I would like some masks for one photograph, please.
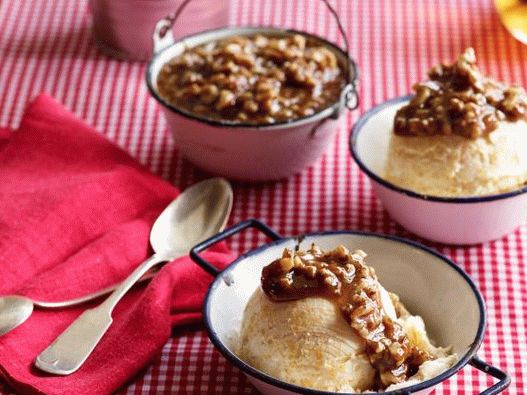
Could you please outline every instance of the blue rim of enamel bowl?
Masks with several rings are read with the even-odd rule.
[[[357,141],[361,131],[369,120],[381,111],[391,106],[407,101],[413,97],[412,95],[407,95],[402,97],[398,97],[384,102],[374,107],[363,114],[358,121],[354,124],[352,128],[349,142],[351,155],[361,170],[371,179],[387,188],[399,193],[422,200],[449,203],[476,203],[493,201],[510,198],[527,192],[527,185],[521,188],[508,192],[497,194],[481,196],[451,197],[445,197],[433,196],[419,193],[414,191],[399,187],[394,184],[387,181],[369,169],[361,159],[360,154],[357,150]]]
[[[306,237],[326,236],[346,234],[386,239],[408,245],[421,250],[437,258],[459,274],[470,287],[478,304],[480,317],[477,332],[473,342],[460,360],[453,366],[439,375],[429,380],[397,390],[376,393],[386,395],[406,395],[433,387],[449,378],[465,367],[476,354],[482,343],[486,326],[486,316],[484,300],[480,292],[472,280],[465,271],[451,260],[435,251],[419,243],[399,237],[368,232],[348,231],[335,231],[333,232],[321,232],[305,234]],[[261,381],[279,388],[297,393],[315,395],[361,395],[356,393],[339,393],[306,388],[284,382],[266,374],[250,366],[234,354],[220,339],[211,322],[211,309],[210,300],[219,283],[223,281],[223,275],[227,275],[243,260],[260,253],[271,247],[298,239],[290,237],[274,241],[241,255],[216,277],[206,294],[203,309],[204,321],[210,340],[226,359],[247,374]]]

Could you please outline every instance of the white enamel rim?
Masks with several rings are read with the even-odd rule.
[[[320,36],[292,29],[283,29],[272,27],[265,27],[244,26],[240,27],[226,27],[204,31],[181,38],[169,46],[156,53],[149,62],[146,69],[146,84],[152,96],[162,105],[169,110],[186,118],[205,123],[212,126],[237,129],[271,130],[276,129],[282,129],[316,122],[337,114],[340,101],[334,103],[311,115],[269,124],[258,125],[247,123],[238,123],[204,118],[174,106],[164,99],[158,94],[155,79],[158,73],[153,72],[159,63],[165,63],[168,52],[175,52],[175,48],[191,48],[197,45],[238,34],[247,35],[258,33],[263,33],[287,36],[294,34],[299,34],[318,41],[331,50],[342,61],[349,62],[350,70],[349,85],[354,86],[358,79],[358,70],[355,61],[349,57],[341,48]],[[169,57],[178,56],[174,54]],[[343,111],[347,108],[344,105]]]
[[[384,102],[376,106],[364,113],[356,123],[352,127],[350,138],[350,149],[351,155],[359,167],[368,177],[391,190],[411,197],[431,202],[454,203],[466,203],[464,204],[486,202],[510,198],[527,192],[527,185],[522,188],[514,190],[509,192],[498,194],[482,196],[454,197],[445,197],[433,196],[419,193],[414,191],[399,187],[387,181],[370,169],[366,165],[362,160],[357,148],[357,143],[360,132],[366,124],[374,115],[391,106],[410,100],[414,96],[408,95],[406,96],[398,97]]]
[[[465,271],[449,259],[435,251],[419,243],[395,236],[390,236],[368,232],[346,231],[336,231],[334,232],[320,232],[305,234],[306,237],[341,235],[351,235],[377,238],[390,240],[416,248],[434,257],[456,271],[459,276],[467,283],[477,302],[479,309],[479,322],[477,332],[473,342],[455,365],[441,374],[429,380],[399,390],[377,393],[388,395],[397,395],[413,393],[431,388],[457,373],[475,356],[483,340],[486,323],[486,316],[484,300],[480,292],[472,280]],[[352,393],[339,393],[310,389],[287,383],[263,373],[247,364],[235,355],[223,342],[213,327],[211,321],[211,315],[210,302],[215,289],[223,281],[224,275],[228,277],[230,272],[242,261],[249,257],[260,253],[271,247],[284,243],[288,243],[298,238],[290,237],[274,241],[241,255],[217,276],[209,288],[204,301],[203,310],[205,325],[210,339],[214,345],[223,355],[227,359],[245,373],[272,386],[297,393],[316,395],[335,395],[339,394],[350,395],[360,395]]]

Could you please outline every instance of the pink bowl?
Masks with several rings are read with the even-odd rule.
[[[152,37],[155,25],[157,21],[175,10],[182,4],[184,0],[90,0],[90,7],[93,17],[93,26],[95,39],[101,48],[113,56],[126,59],[146,61],[151,58],[153,48]],[[180,23],[175,26],[174,32],[177,37],[182,37],[195,32],[216,27],[229,25],[229,0],[202,0],[190,2],[185,10],[185,18],[193,23]]]
[[[166,32],[167,20],[161,20],[157,25],[154,37],[156,53],[148,65],[146,81],[152,96],[160,103],[177,147],[185,158],[207,172],[237,180],[250,181],[264,181],[281,179],[295,174],[318,159],[333,141],[338,128],[337,123],[345,108],[352,109],[356,108],[357,102],[355,83],[357,77],[355,64],[343,50],[322,38],[302,32],[274,28],[254,27],[232,27],[212,30],[193,35],[174,42],[169,33],[163,38],[161,32]],[[348,83],[343,90],[339,101],[312,115],[288,121],[267,125],[256,125],[212,120],[200,117],[173,106],[158,94],[157,83],[157,76],[164,64],[187,49],[204,43],[235,35],[251,35],[259,33],[287,36],[299,33],[318,41],[334,53],[342,64],[348,65],[349,71]]]
[[[447,198],[424,195],[398,187],[382,178],[388,150],[389,136],[392,131],[393,117],[397,108],[408,102],[410,95],[388,101],[366,112],[353,127],[350,142],[351,154],[358,165],[370,179],[375,193],[392,218],[410,231],[427,239],[447,244],[463,245],[481,243],[499,238],[511,232],[524,223],[527,217],[527,187],[506,193],[480,197],[469,197]]]
[[[210,124],[201,120],[191,119],[163,106],[164,113],[177,147],[184,156],[188,160],[198,167],[210,173],[236,180],[249,181],[264,181],[281,179],[297,173],[317,160],[333,141],[338,128],[338,120],[329,120],[319,127],[315,133],[311,133],[317,122],[317,119],[285,127],[267,128],[243,127],[223,127]]]

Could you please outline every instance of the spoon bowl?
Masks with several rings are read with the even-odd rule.
[[[0,336],[4,335],[24,322],[29,318],[33,311],[33,302],[28,298],[20,296],[8,296],[0,298]]]
[[[192,246],[214,234],[214,229],[224,229],[232,206],[232,190],[226,180],[219,178],[212,178],[193,185],[185,190],[180,196],[167,206],[155,222],[152,228],[150,236],[150,244],[155,252],[163,252],[175,254],[186,254]]]

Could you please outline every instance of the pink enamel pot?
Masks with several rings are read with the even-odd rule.
[[[401,238],[372,233],[345,231],[312,233],[296,237],[283,237],[263,223],[254,219],[242,222],[195,246],[190,253],[192,259],[215,278],[208,291],[203,306],[204,321],[211,341],[227,360],[246,374],[251,383],[264,395],[310,394],[315,395],[337,395],[337,393],[306,388],[279,380],[249,365],[235,354],[245,307],[254,291],[260,286],[262,268],[281,255],[284,248],[294,249],[298,244],[309,245],[313,242],[325,249],[331,249],[340,244],[362,249],[368,253],[368,264],[374,267],[381,283],[389,290],[397,294],[412,313],[420,315],[424,320],[431,338],[443,345],[450,345],[459,358],[456,364],[437,376],[423,382],[394,391],[378,392],[387,395],[429,394],[438,385],[461,370],[469,364],[499,380],[479,395],[495,395],[502,392],[510,383],[510,377],[503,371],[482,361],[476,354],[483,340],[486,323],[486,314],[484,302],[480,292],[470,277],[454,262],[423,245]],[[248,228],[254,228],[262,232],[272,241],[242,255],[222,271],[201,257],[200,252]],[[324,367],[320,366],[320,374],[324,374]]]
[[[158,20],[171,12],[174,8],[183,3],[183,0],[90,0],[90,7],[93,19],[93,30],[95,41],[105,52],[114,57],[129,60],[146,61],[150,59],[153,51],[152,36],[155,24]],[[179,24],[174,34],[178,37],[182,37],[194,32],[214,27],[227,25],[229,18],[229,2],[225,0],[202,0],[193,2],[187,9],[186,16],[193,23]]]
[[[511,232],[524,223],[527,217],[527,186],[511,192],[481,197],[461,197],[451,198],[428,196],[398,187],[382,178],[386,161],[390,134],[392,133],[393,119],[397,109],[408,102],[410,95],[388,101],[375,107],[363,115],[353,127],[350,142],[351,154],[357,164],[368,177],[377,196],[392,218],[408,230],[424,238],[445,244],[462,245],[475,244],[497,239]]]
[[[338,123],[345,109],[354,109],[359,105],[356,91],[357,71],[355,63],[348,55],[348,45],[344,33],[345,51],[320,37],[303,32],[267,27],[229,27],[193,34],[175,42],[172,36],[172,25],[182,11],[181,7],[174,16],[165,18],[157,23],[154,35],[154,56],[147,67],[146,82],[151,94],[160,103],[177,148],[186,159],[207,172],[236,180],[249,181],[265,181],[281,179],[297,173],[317,160],[334,140],[338,127]],[[211,120],[185,111],[172,105],[159,95],[157,87],[157,76],[164,64],[187,49],[212,41],[236,35],[253,35],[258,33],[279,36],[290,36],[296,34],[301,34],[320,43],[334,53],[345,70],[346,84],[341,93],[340,100],[312,115],[274,124],[258,125]],[[324,0],[334,16],[337,15],[328,3]],[[337,17],[337,23],[343,34],[342,27]]]

